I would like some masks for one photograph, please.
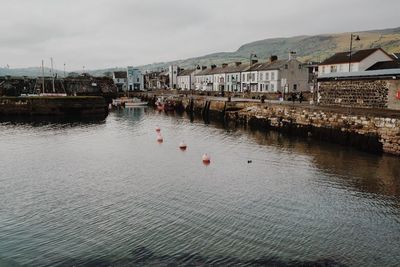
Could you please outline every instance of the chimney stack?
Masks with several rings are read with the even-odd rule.
[[[278,60],[278,56],[275,55],[271,55],[270,58],[270,62],[273,62]]]
[[[296,59],[296,52],[294,51],[290,51],[289,54],[289,60]]]
[[[216,68],[218,66],[214,65],[211,65],[211,68],[212,70]]]
[[[202,66],[201,69],[203,70],[207,69],[207,66]]]
[[[258,61],[257,59],[252,59],[251,61],[251,65],[253,65],[259,62]]]
[[[223,63],[222,66],[222,68],[225,68],[229,65],[227,63]]]
[[[235,62],[235,66],[240,66],[242,63],[243,62]]]

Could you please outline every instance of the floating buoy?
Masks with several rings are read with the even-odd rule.
[[[248,160],[247,162],[248,164],[252,163],[252,160]]]
[[[179,145],[179,148],[183,151],[187,149],[187,145],[183,142],[182,141]]]
[[[202,158],[203,164],[208,165],[211,163],[211,159],[210,157],[207,153],[203,155]]]
[[[156,129],[156,132],[160,133],[158,132],[161,132],[161,128],[160,127],[156,127],[155,131]]]
[[[157,136],[157,142],[162,143],[163,142],[163,138],[159,133]]]

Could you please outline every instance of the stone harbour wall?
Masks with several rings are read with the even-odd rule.
[[[391,116],[379,115],[348,113],[340,109],[334,110],[314,108],[298,107],[286,105],[273,104],[263,105],[260,104],[247,107],[239,111],[228,111],[225,115],[227,121],[235,121],[245,125],[256,126],[265,129],[271,128],[276,130],[295,134],[308,136],[313,138],[356,147],[365,150],[377,153],[383,152],[400,156],[400,115]]]
[[[372,108],[388,108],[388,97],[389,87],[387,82],[383,80],[356,80],[354,81],[349,80],[345,81],[323,81],[319,83],[320,105],[339,106],[365,107]]]

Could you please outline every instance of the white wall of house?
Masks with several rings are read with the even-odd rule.
[[[213,74],[213,91],[218,91],[225,90],[225,78],[226,74],[224,73]]]
[[[246,71],[241,73],[242,75],[242,82],[241,80],[242,85],[242,89],[243,91],[247,91],[250,89],[251,92],[257,92],[258,90],[258,71]]]
[[[189,90],[190,86],[190,76],[177,76],[177,88],[180,89],[185,90]]]
[[[226,76],[225,91],[232,92],[242,92],[241,87],[241,73],[239,72],[235,72],[237,73],[227,73]]]
[[[373,65],[378,62],[385,61],[389,61],[394,59],[390,58],[387,54],[380,50],[378,50],[360,62],[353,62],[350,64],[351,68],[351,72],[365,71],[367,69]],[[326,65],[320,65],[318,68],[318,73],[321,74],[327,74],[336,72],[340,73],[341,72],[349,72],[349,62],[345,62],[345,63]]]
[[[204,91],[212,91],[213,89],[213,82],[214,76],[212,75],[195,75],[195,90]]]
[[[348,72],[349,70],[349,63],[342,63],[340,64],[324,65],[320,65],[318,68],[318,73],[321,74],[326,74],[336,72]],[[359,71],[359,64],[358,62],[354,62],[352,63],[351,64],[351,70],[352,72]]]
[[[278,87],[278,77],[279,71],[277,70],[270,70],[266,71],[259,71],[258,74],[258,92],[277,92],[279,88]]]
[[[364,71],[373,65],[378,62],[385,61],[393,60],[392,58],[387,55],[387,54],[380,50],[377,50],[371,55],[360,62],[358,71]]]

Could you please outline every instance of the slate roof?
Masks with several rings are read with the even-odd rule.
[[[126,80],[127,76],[127,72],[123,71],[115,71],[114,74],[115,78],[123,79],[125,78]]]
[[[183,70],[178,73],[178,76],[188,76],[192,74],[195,70],[196,69],[185,69],[187,70]]]
[[[373,49],[369,49],[354,51],[352,52],[351,61],[352,63],[356,62],[360,62],[374,53],[379,50],[380,50],[392,58],[392,56],[388,55],[383,49],[379,48],[371,48]],[[350,57],[350,52],[341,52],[335,54],[331,57],[322,62],[320,65],[328,65],[345,63],[349,63]]]
[[[277,61],[262,63],[258,63],[253,65],[250,69],[250,71],[259,71],[272,70],[276,70],[281,68],[289,61],[287,60],[275,60]]]
[[[384,61],[382,62],[378,62],[374,64],[374,65],[367,69],[367,71],[372,70],[392,69],[395,69],[400,68],[400,61]]]

